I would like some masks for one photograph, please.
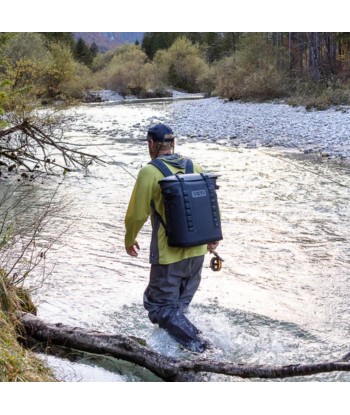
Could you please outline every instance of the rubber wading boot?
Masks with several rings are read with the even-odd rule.
[[[198,335],[200,331],[180,312],[162,318],[159,322],[159,326],[167,331],[170,336],[187,349],[192,351],[201,353],[205,351],[207,347],[207,342],[199,337]]]

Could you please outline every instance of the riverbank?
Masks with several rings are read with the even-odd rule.
[[[15,287],[7,285],[5,281],[0,274],[0,382],[52,382],[56,380],[51,370],[36,356],[29,350],[23,348],[19,341],[20,335],[20,324],[16,315],[21,312],[24,304],[33,306],[28,293]],[[24,295],[21,299],[18,294],[20,291]]]
[[[217,97],[203,99],[203,94],[188,94],[173,90],[171,95],[174,102],[171,118],[162,121],[171,124],[179,140],[194,141],[200,140],[214,142],[221,145],[249,148],[270,147],[281,147],[295,150],[304,154],[316,154],[323,158],[328,158],[344,162],[350,162],[350,106],[335,106],[325,110],[309,110],[302,106],[292,106],[282,101],[261,103],[236,101],[230,102]],[[104,105],[120,103],[136,103],[135,97],[123,97],[110,91],[99,91]],[[151,98],[143,102],[153,102]],[[150,123],[158,121],[154,119]]]
[[[43,362],[32,353],[22,347],[17,340],[18,334],[15,329],[15,326],[7,321],[6,317],[0,310],[0,382],[51,382],[56,381],[50,369],[45,366]]]
[[[174,103],[174,110],[173,117],[175,121],[174,129],[178,136],[179,140],[208,140],[226,146],[231,146],[251,148],[268,147],[278,147],[291,148],[305,154],[314,153],[326,158],[350,162],[350,107],[335,107],[322,111],[309,111],[302,107],[293,107],[283,103],[260,103],[226,102],[218,97],[194,101],[183,101]]]

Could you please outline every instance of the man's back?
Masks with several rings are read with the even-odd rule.
[[[150,254],[150,263],[155,264],[166,264],[173,263],[188,258],[205,254],[207,250],[206,244],[193,247],[184,248],[172,247],[168,245],[167,238],[164,227],[158,217],[154,214],[154,210],[158,212],[165,222],[165,216],[163,199],[159,182],[164,176],[154,165],[147,164],[140,170],[129,205],[125,220],[126,228],[126,246],[131,245],[137,234],[151,213],[152,227],[152,236]],[[180,171],[185,172],[186,158],[174,153],[172,156],[159,157],[168,167],[174,174]],[[198,164],[194,163],[194,172],[202,172],[201,168]]]

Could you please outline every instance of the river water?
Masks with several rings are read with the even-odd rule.
[[[350,286],[350,221],[349,169],[339,164],[300,154],[296,151],[272,148],[242,148],[210,141],[187,140],[179,138],[176,151],[196,160],[208,171],[220,174],[218,191],[224,237],[217,251],[224,260],[222,271],[214,272],[209,268],[210,256],[206,256],[201,285],[193,301],[189,316],[215,346],[215,350],[208,352],[210,357],[245,364],[266,364],[273,365],[323,362],[339,358],[349,352]],[[59,187],[58,194],[69,205],[62,214],[51,221],[46,230],[46,235],[55,235],[59,230],[68,229],[47,255],[48,266],[55,265],[51,275],[37,292],[36,299],[39,305],[39,317],[45,320],[113,333],[122,333],[145,338],[150,346],[159,352],[179,357],[187,355],[164,332],[151,324],[142,305],[142,297],[149,278],[148,249],[150,238],[150,223],[146,224],[138,238],[141,250],[138,258],[130,258],[124,251],[124,216],[137,172],[149,159],[145,142],[141,142],[149,125],[159,122],[175,123],[176,113],[171,102],[108,104],[82,106],[75,109],[75,120],[67,132],[67,139],[107,161],[105,165],[93,165],[88,172],[68,173]],[[144,370],[125,363],[87,357],[78,363],[51,357],[47,361],[62,379],[69,381],[155,381],[154,376]],[[343,372],[291,379],[295,381],[350,381],[350,375]],[[209,381],[240,381],[236,378],[211,375]]]

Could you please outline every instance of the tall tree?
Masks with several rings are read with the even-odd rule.
[[[241,32],[224,32],[223,35],[223,50],[226,56],[227,55],[236,52],[239,40],[242,34]]]
[[[223,53],[223,38],[221,34],[222,33],[214,32],[205,32],[203,35],[203,42],[206,46],[206,54],[207,60],[210,64],[211,63],[218,60],[222,57]]]
[[[155,55],[158,50],[168,49],[172,45],[176,38],[180,36],[180,33],[172,32],[145,32],[142,42],[142,48],[150,59],[153,59]]]
[[[92,65],[93,57],[94,57],[92,53],[91,49],[82,38],[79,38],[74,48],[74,57],[80,62],[88,66]]]

